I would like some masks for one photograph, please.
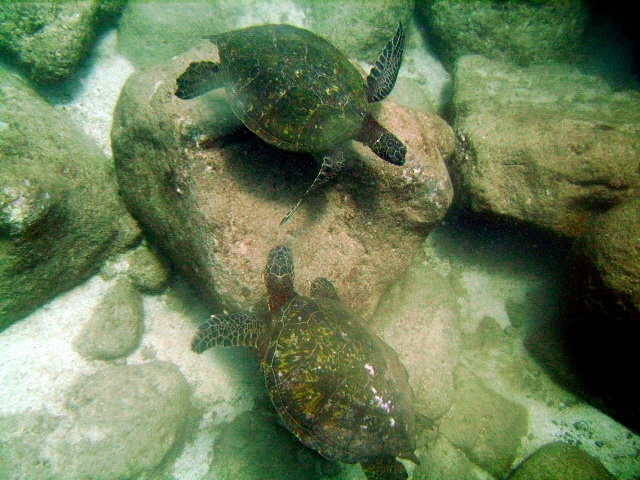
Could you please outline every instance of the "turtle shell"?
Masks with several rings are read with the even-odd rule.
[[[309,31],[288,25],[263,25],[227,32],[215,37],[220,57],[220,68],[234,112],[248,128],[269,143],[286,150],[314,152],[328,150],[355,136],[361,128],[367,106],[365,83],[359,72],[341,52],[324,39]]]
[[[271,333],[261,359],[262,367],[270,397],[286,427],[296,435],[300,441],[325,457],[348,463],[366,462],[381,456],[412,458],[415,447],[413,399],[407,373],[394,351],[348,312],[339,301],[324,298],[313,299],[298,295],[272,316]]]

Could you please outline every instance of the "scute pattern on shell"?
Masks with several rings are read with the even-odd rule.
[[[392,457],[412,453],[415,447],[413,437],[414,419],[412,407],[412,397],[406,374],[394,351],[350,315],[338,301],[324,298],[318,300],[296,295],[272,320],[271,334],[263,363],[263,368],[270,397],[286,426],[304,443],[326,457],[349,463],[362,462],[388,455]]]
[[[215,39],[221,57],[221,70],[232,100],[232,109],[249,129],[270,143],[287,150],[311,152],[327,150],[355,136],[362,126],[362,122],[367,109],[366,86],[362,77],[345,55],[324,39],[309,31],[288,25],[270,25],[243,29],[219,35]]]

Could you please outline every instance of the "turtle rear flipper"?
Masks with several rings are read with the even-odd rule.
[[[200,325],[192,341],[191,346],[192,352],[201,353],[214,346],[246,346],[257,347],[259,338],[264,329],[264,322],[260,321],[254,314],[247,312],[239,312],[237,313],[213,315],[206,321]]]
[[[368,480],[403,480],[409,477],[403,464],[391,456],[381,456],[369,462],[361,463],[362,468],[365,475]]]
[[[396,80],[401,63],[405,41],[405,32],[401,22],[394,36],[386,45],[375,64],[372,68],[367,79],[367,98],[370,103],[379,101],[385,98],[392,90]]]
[[[207,61],[201,61],[199,62],[192,62],[182,74],[177,78],[177,88],[174,95],[184,100],[192,99],[213,90],[223,86],[220,76],[220,68],[218,63]]]
[[[333,300],[339,301],[340,299],[334,286],[331,281],[324,277],[318,277],[312,282],[311,287],[311,297],[315,299],[321,298],[325,298]]]
[[[295,212],[303,201],[312,192],[334,178],[343,170],[346,160],[343,149],[337,149],[324,156],[321,167],[316,177],[310,186],[285,216],[279,224],[281,226],[285,224]]]

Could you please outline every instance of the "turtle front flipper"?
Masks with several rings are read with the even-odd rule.
[[[386,45],[375,64],[372,68],[367,79],[367,98],[370,103],[379,101],[385,98],[391,91],[395,83],[401,65],[403,52],[405,41],[405,32],[401,22],[394,36]]]
[[[220,77],[220,69],[218,64],[210,61],[201,61],[199,62],[192,62],[184,72],[176,79],[177,87],[175,94],[178,98],[186,100],[197,97],[222,86],[222,81]]]
[[[280,226],[284,225],[296,211],[300,205],[309,194],[329,181],[337,176],[343,169],[346,162],[346,158],[342,149],[338,149],[331,152],[324,156],[321,167],[316,177],[310,186],[291,209],[285,216],[280,223]]]
[[[214,346],[246,346],[257,347],[258,340],[265,327],[263,322],[253,314],[248,312],[241,312],[237,313],[213,315],[206,321],[200,325],[192,341],[191,346],[192,352],[201,353]]]
[[[376,121],[371,115],[366,115],[362,128],[356,137],[356,140],[366,145],[379,157],[388,162],[399,166],[404,164],[407,149],[403,142]]]
[[[409,477],[403,464],[391,456],[381,456],[369,462],[361,464],[363,470],[367,479],[370,480],[403,480]]]

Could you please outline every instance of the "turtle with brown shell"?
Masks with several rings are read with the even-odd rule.
[[[294,269],[292,251],[283,245],[270,250],[264,274],[267,293],[268,313],[258,314],[247,312],[214,315],[200,326],[192,342],[192,350],[200,354],[212,346],[248,346],[256,348],[269,396],[285,426],[304,444],[327,458],[347,463],[360,463],[368,480],[402,480],[408,477],[405,467],[397,458],[407,459],[418,463],[415,453],[415,417],[413,395],[406,371],[394,350],[374,334],[346,309],[330,281],[320,277],[311,284],[311,297],[298,294],[294,287]]]
[[[390,93],[395,83],[401,63],[405,40],[404,26],[399,25],[395,34],[388,42],[365,80],[346,56],[325,39],[305,29],[283,24],[274,24],[249,27],[220,34],[209,38],[218,46],[219,63],[205,60],[191,63],[177,80],[176,96],[182,99],[192,99],[214,89],[225,87],[234,113],[247,127],[265,141],[284,150],[312,153],[321,166],[316,177],[308,189],[282,220],[281,225],[286,222],[310,193],[340,173],[345,164],[345,144],[349,139],[362,142],[381,158],[395,165],[401,165],[405,163],[406,147],[398,138],[379,124],[369,112],[369,104],[380,101]]]

